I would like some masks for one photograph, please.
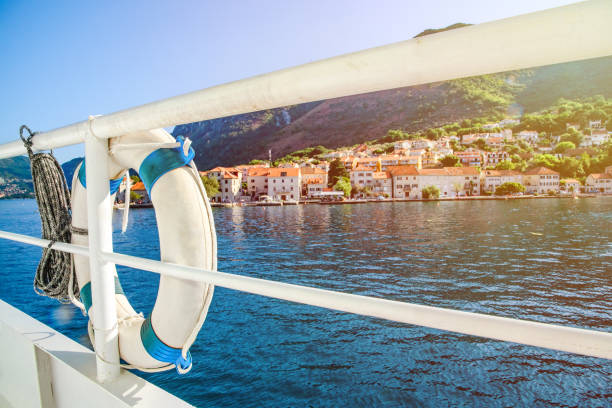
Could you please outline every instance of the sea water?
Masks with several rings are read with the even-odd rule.
[[[218,237],[219,271],[407,302],[612,332],[612,198],[449,202],[407,202],[328,206],[242,207],[213,209]],[[191,372],[181,377],[174,372],[139,375],[197,406],[303,406],[326,407],[349,406],[479,406],[612,406],[612,361],[396,323],[216,288],[209,315],[191,351],[195,363]],[[41,249],[0,239],[0,298],[87,346],[86,320],[76,308],[35,295],[31,286]],[[131,210],[129,229],[124,235],[120,231],[120,212],[115,214],[114,251],[159,260],[155,215],[152,209]],[[34,200],[0,200],[0,229],[36,236],[41,235],[39,218]],[[136,310],[149,314],[156,297],[158,275],[119,266],[122,285]]]

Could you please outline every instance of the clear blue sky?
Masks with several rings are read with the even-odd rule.
[[[573,3],[573,0],[522,0],[502,1],[480,0],[343,0],[274,1],[270,0],[110,1],[38,1],[0,0],[0,93],[0,143],[16,140],[20,124],[27,124],[34,130],[48,130],[86,119],[89,114],[103,114],[187,92],[328,57],[408,39],[426,28],[439,28],[458,22],[479,23]],[[81,146],[55,150],[61,162],[82,154]]]

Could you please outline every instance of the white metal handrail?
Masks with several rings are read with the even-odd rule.
[[[102,252],[101,257],[109,262],[178,278],[209,283],[234,290],[340,311],[470,335],[602,358],[612,359],[612,333],[556,325],[442,308],[389,300],[279,282],[167,263],[111,252]],[[51,241],[33,237],[0,231],[0,237],[45,248]],[[86,247],[58,242],[52,248],[72,253],[88,256],[90,250]]]
[[[612,3],[608,0],[591,0],[572,5],[445,32],[316,62],[210,88],[98,117],[36,135],[32,140],[34,152],[85,142],[86,157],[96,157],[86,162],[89,249],[61,242],[54,244],[54,249],[86,255],[90,258],[92,296],[96,325],[95,329],[98,379],[102,381],[114,380],[119,374],[119,363],[112,263],[195,280],[202,280],[235,289],[312,305],[458,332],[607,358],[611,358],[611,333],[577,329],[358,296],[169,264],[112,253],[111,207],[107,173],[108,156],[106,139],[134,132],[312,101],[452,79],[612,55]],[[21,140],[0,145],[0,159],[25,154]],[[47,246],[49,241],[1,231],[0,237],[40,246]]]

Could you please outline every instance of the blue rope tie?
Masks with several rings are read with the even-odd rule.
[[[176,365],[178,374],[182,374],[179,368],[183,370],[183,373],[189,370],[192,364],[192,358],[189,352],[187,354],[187,359],[183,358],[181,348],[175,348],[167,345],[158,337],[153,328],[151,322],[151,316],[148,316],[142,324],[140,333],[142,342],[146,351],[156,360]]]
[[[173,170],[187,165],[196,156],[194,151],[191,147],[186,155],[184,149],[185,138],[182,136],[178,136],[176,141],[180,143],[180,146],[175,148],[163,148],[155,150],[144,159],[138,171],[140,177],[150,198],[151,191],[156,181],[165,174]]]
[[[86,176],[85,163],[85,159],[84,159],[79,169],[78,175],[78,179],[81,185],[86,189]],[[110,191],[110,195],[115,194],[119,189],[123,177],[120,177],[116,179],[110,179],[109,183]]]

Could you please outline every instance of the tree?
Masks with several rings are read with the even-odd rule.
[[[497,187],[495,191],[495,195],[501,196],[502,195],[508,195],[517,193],[521,193],[525,191],[525,187],[520,183],[512,182],[506,182]]]
[[[350,197],[351,193],[351,189],[352,189],[349,178],[345,177],[342,177],[334,184],[333,189],[336,191],[341,191],[343,192],[345,197]]]
[[[440,163],[445,167],[454,167],[458,165],[456,164],[462,165],[459,163],[459,159],[457,156],[453,155],[448,155],[440,159]]]
[[[461,182],[454,182],[453,185],[453,189],[455,192],[457,197],[459,194],[463,188],[463,183]]]
[[[554,152],[557,153],[563,153],[568,150],[577,148],[575,144],[569,141],[565,141],[558,143],[555,147]]]
[[[264,164],[265,162],[265,161],[257,159],[254,159],[249,162],[249,165],[253,165]]]
[[[336,158],[330,164],[328,175],[328,186],[331,187],[335,185],[341,178],[349,178],[349,174],[345,167],[343,163],[340,159]]]
[[[439,198],[440,192],[439,188],[436,186],[429,186],[422,189],[422,195],[424,199],[431,199],[429,198],[435,199]]]
[[[210,178],[207,176],[202,176],[201,178],[206,191],[208,197],[211,198],[218,194],[219,192],[219,184],[217,179],[215,178]]]
[[[500,162],[495,166],[495,170],[512,170],[516,167],[515,166],[511,161],[505,160]]]
[[[579,146],[583,141],[584,140],[584,136],[574,128],[570,128],[567,133],[562,134],[560,138],[561,143],[562,142],[570,142],[574,144],[575,146]]]
[[[142,199],[142,195],[139,194],[133,191],[130,191],[130,202],[135,202],[141,199]]]

